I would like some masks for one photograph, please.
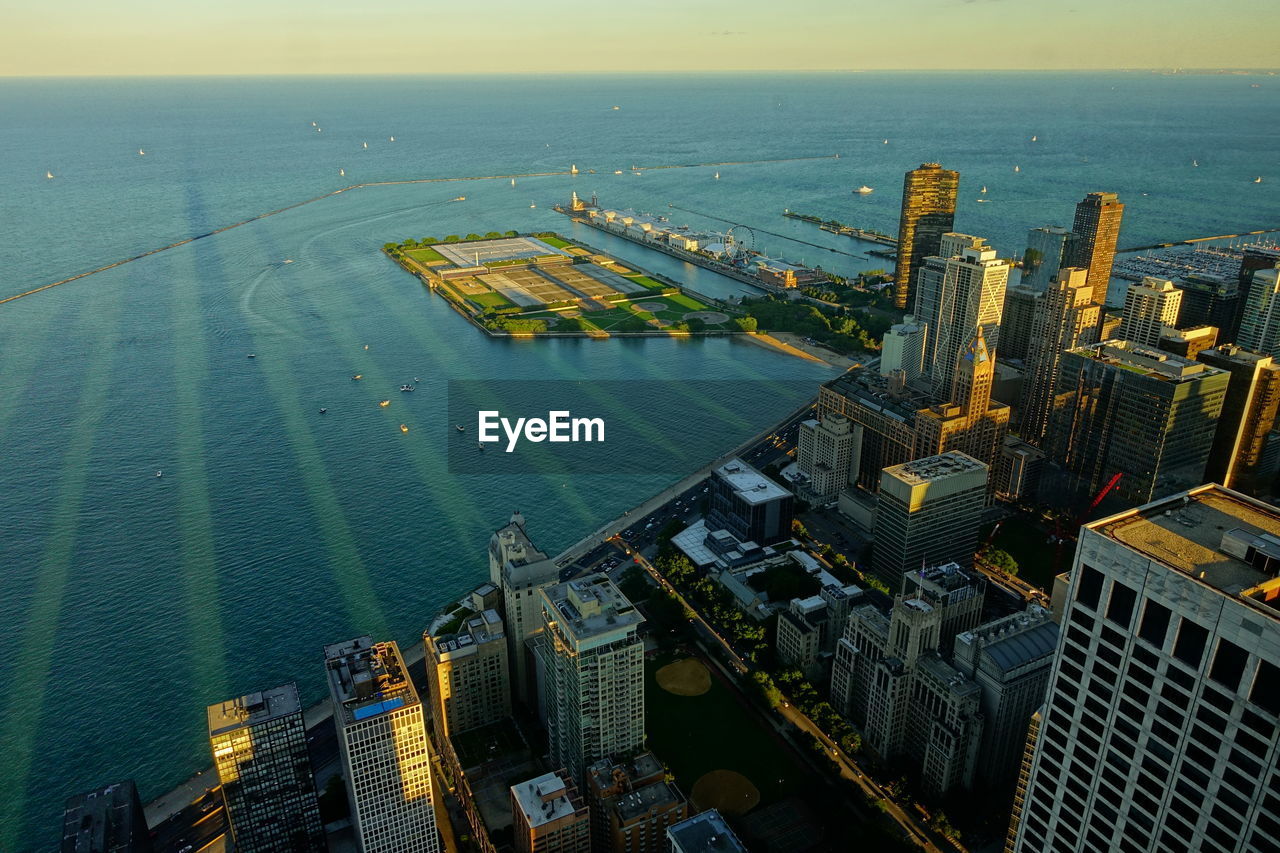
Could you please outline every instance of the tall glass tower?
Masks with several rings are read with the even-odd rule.
[[[1105,306],[1110,279],[1124,207],[1114,192],[1094,192],[1088,194],[1076,207],[1073,230],[1078,236],[1074,259],[1070,265],[1084,268],[1088,271],[1087,280],[1093,292],[1093,301]]]
[[[926,257],[939,254],[942,235],[953,229],[959,172],[943,169],[939,163],[926,163],[905,174],[899,233],[899,247],[895,269],[894,298],[896,308],[905,309],[912,303],[913,276],[917,265]]]

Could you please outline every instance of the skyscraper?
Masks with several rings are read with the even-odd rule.
[[[926,163],[905,174],[899,231],[899,248],[895,266],[894,303],[897,308],[905,309],[913,303],[912,294],[915,267],[923,258],[938,254],[942,234],[952,230],[960,173],[943,169],[938,163]]]
[[[1025,250],[1020,285],[1036,292],[1044,292],[1057,276],[1059,269],[1069,265],[1075,252],[1078,236],[1070,230],[1055,225],[1030,229]]]
[[[153,848],[144,813],[135,784],[132,780],[125,780],[108,786],[71,797],[65,803],[60,853],[152,853]]]
[[[367,636],[324,647],[326,669],[344,775],[347,781],[351,819],[362,853],[440,853],[433,805],[429,747],[424,726],[423,708],[395,642],[376,643]]]
[[[611,755],[628,755],[644,744],[644,708],[643,641],[636,632],[643,617],[607,576],[599,574],[543,588],[540,592],[543,630],[535,645],[539,661],[543,707],[552,763],[565,767],[578,783],[585,783],[587,765]]]
[[[884,336],[880,364],[880,374],[887,376],[897,370],[902,370],[906,381],[918,378],[923,371],[924,366],[923,362],[927,335],[927,327],[917,321],[913,315],[906,315],[902,323],[894,324]]]
[[[428,633],[424,635],[427,680],[437,738],[448,737],[509,717],[512,711],[507,642],[501,617],[495,610],[489,609],[464,619],[457,630],[435,636]]]
[[[976,328],[981,326],[987,348],[994,354],[999,348],[1000,325],[1010,266],[977,238],[968,238],[977,244],[960,249],[959,253],[940,262],[937,258],[931,258],[920,272],[916,317],[928,327],[924,360],[930,375],[934,398],[944,402],[952,391],[953,374],[961,353],[970,343]]]
[[[1026,359],[1029,351],[1034,317],[1042,293],[1020,284],[1008,287],[1006,291],[1000,326],[1000,356],[1005,359]]]
[[[1280,832],[1280,769],[1275,760],[1280,712],[1280,612],[1275,608],[1280,560],[1280,515],[1275,508],[1216,486],[1204,486],[1086,525],[1081,531],[1062,616],[1064,637],[1057,647],[1046,703],[1040,713],[1027,780],[1018,798],[1009,846],[1013,852],[1193,850],[1219,853],[1275,851]]]
[[[1061,355],[1050,434],[1045,443],[1050,456],[1074,476],[1078,487],[1091,494],[1098,491],[1114,474],[1122,474],[1114,494],[1132,501],[1148,501],[1202,482],[1228,382],[1226,372],[1158,350],[1114,340],[1071,350]]]
[[[906,571],[926,565],[937,565],[952,562],[971,568],[977,545],[978,532],[987,494],[988,466],[961,452],[951,451],[882,470],[875,525],[872,565],[877,575],[888,582],[896,584]]]
[[[1252,495],[1266,493],[1276,472],[1264,466],[1265,453],[1280,410],[1280,367],[1272,357],[1250,352],[1232,345],[1223,345],[1198,353],[1197,360],[1227,372],[1230,377],[1204,479]]]
[[[979,460],[989,467],[993,467],[1008,427],[1010,412],[1006,404],[992,401],[991,393],[995,375],[995,361],[985,344],[983,327],[979,324],[967,347],[959,354],[947,403],[940,404],[918,411],[915,419],[917,439],[915,452],[917,456],[931,456],[951,450],[961,451]]]
[[[1244,248],[1237,280],[1237,294],[1236,313],[1230,326],[1224,329],[1222,338],[1225,342],[1238,341],[1237,336],[1242,324],[1244,313],[1248,308],[1249,299],[1254,281],[1253,276],[1258,271],[1280,267],[1280,247],[1254,244]]]
[[[1021,407],[1021,437],[1039,447],[1043,442],[1051,421],[1055,386],[1062,352],[1095,342],[1101,308],[1093,301],[1085,270],[1071,267],[1058,271],[1048,288],[1038,300],[1032,323]]]
[[[558,581],[559,573],[554,561],[534,546],[526,532],[524,516],[516,510],[507,525],[492,534],[489,545],[490,581],[502,591],[503,608],[502,612],[509,655],[513,700],[531,706],[533,702],[527,645],[529,638],[541,628],[541,617],[537,591]]]
[[[862,428],[850,422],[848,418],[838,414],[830,414],[822,422],[814,419],[801,422],[798,429],[796,457],[799,469],[808,479],[808,490],[815,499],[824,501],[833,500],[850,485],[851,477],[857,474],[855,467],[859,459]]]
[[[1145,276],[1142,282],[1130,284],[1127,288],[1118,337],[1123,340],[1150,347],[1158,346],[1163,328],[1176,326],[1181,304],[1182,294],[1171,281]]]
[[[1237,339],[1240,346],[1265,355],[1280,356],[1280,267],[1258,270],[1253,275]]]
[[[323,853],[327,850],[310,761],[301,705],[295,685],[289,684],[207,706],[208,735],[236,849],[245,853]]]
[[[1073,231],[1078,237],[1073,258],[1070,265],[1086,269],[1088,282],[1093,292],[1093,301],[1105,306],[1113,261],[1116,250],[1124,207],[1114,192],[1094,192],[1089,194],[1076,206]]]

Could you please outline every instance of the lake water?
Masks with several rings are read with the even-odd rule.
[[[785,208],[894,232],[903,171],[933,159],[963,174],[957,229],[987,237],[1005,255],[1020,253],[1028,227],[1070,223],[1074,203],[1090,190],[1117,190],[1127,204],[1124,245],[1276,226],[1280,83],[1268,77],[924,74],[0,81],[0,298],[357,182],[581,169],[579,176],[361,188],[0,306],[0,733],[0,851],[51,849],[64,796],[123,777],[135,777],[146,800],[209,763],[203,708],[212,702],[293,679],[308,702],[323,695],[320,645],[363,633],[413,643],[438,607],[484,577],[486,536],[519,507],[543,549],[554,552],[794,407],[833,371],[734,340],[490,341],[377,252],[388,240],[484,231],[570,229],[550,207],[572,191],[699,225],[717,224],[667,207],[669,203],[855,254],[871,248],[780,216]],[[653,475],[450,475],[444,388],[449,380],[661,380],[740,380],[751,393],[712,401],[656,381],[604,396],[599,405],[619,418],[675,408],[688,413],[682,430],[635,451],[654,455]],[[587,229],[575,236],[716,296],[740,292],[741,285]],[[845,272],[886,266],[883,260],[829,253],[756,231],[756,249]],[[839,154],[841,158],[612,174],[631,167]],[[392,393],[415,376],[422,380],[414,395]]]

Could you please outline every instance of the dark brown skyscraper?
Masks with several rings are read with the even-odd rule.
[[[1107,293],[1124,207],[1114,192],[1094,192],[1088,194],[1076,207],[1073,232],[1078,235],[1074,261],[1069,265],[1087,269],[1087,281],[1093,291],[1093,301],[1105,307]]]
[[[918,265],[926,257],[938,254],[942,235],[952,230],[959,179],[959,172],[943,169],[938,163],[926,163],[905,174],[899,233],[899,246],[895,270],[894,301],[897,308],[906,309],[910,304],[915,285],[914,276]]]

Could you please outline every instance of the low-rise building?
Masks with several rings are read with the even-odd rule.
[[[794,495],[740,459],[736,458],[714,469],[709,482],[709,507],[706,517],[706,525],[709,531],[726,530],[740,542],[752,542],[767,546],[790,537],[794,508]]]
[[[588,767],[588,786],[595,852],[604,853],[664,853],[667,849],[666,830],[689,816],[689,805],[674,783],[666,781],[666,769],[652,753],[646,752],[625,761],[602,759]]]
[[[855,586],[826,585],[819,593],[809,597],[792,599],[787,610],[780,612],[776,629],[776,648],[779,659],[786,664],[799,668],[812,678],[822,671],[822,661],[833,652],[851,608],[860,600],[863,591]]]
[[[510,794],[514,822],[513,843],[518,853],[591,853],[589,812],[567,772],[560,769],[510,787]]]
[[[667,835],[671,853],[747,853],[747,848],[742,843],[717,809],[710,809],[687,819],[668,828]]]

